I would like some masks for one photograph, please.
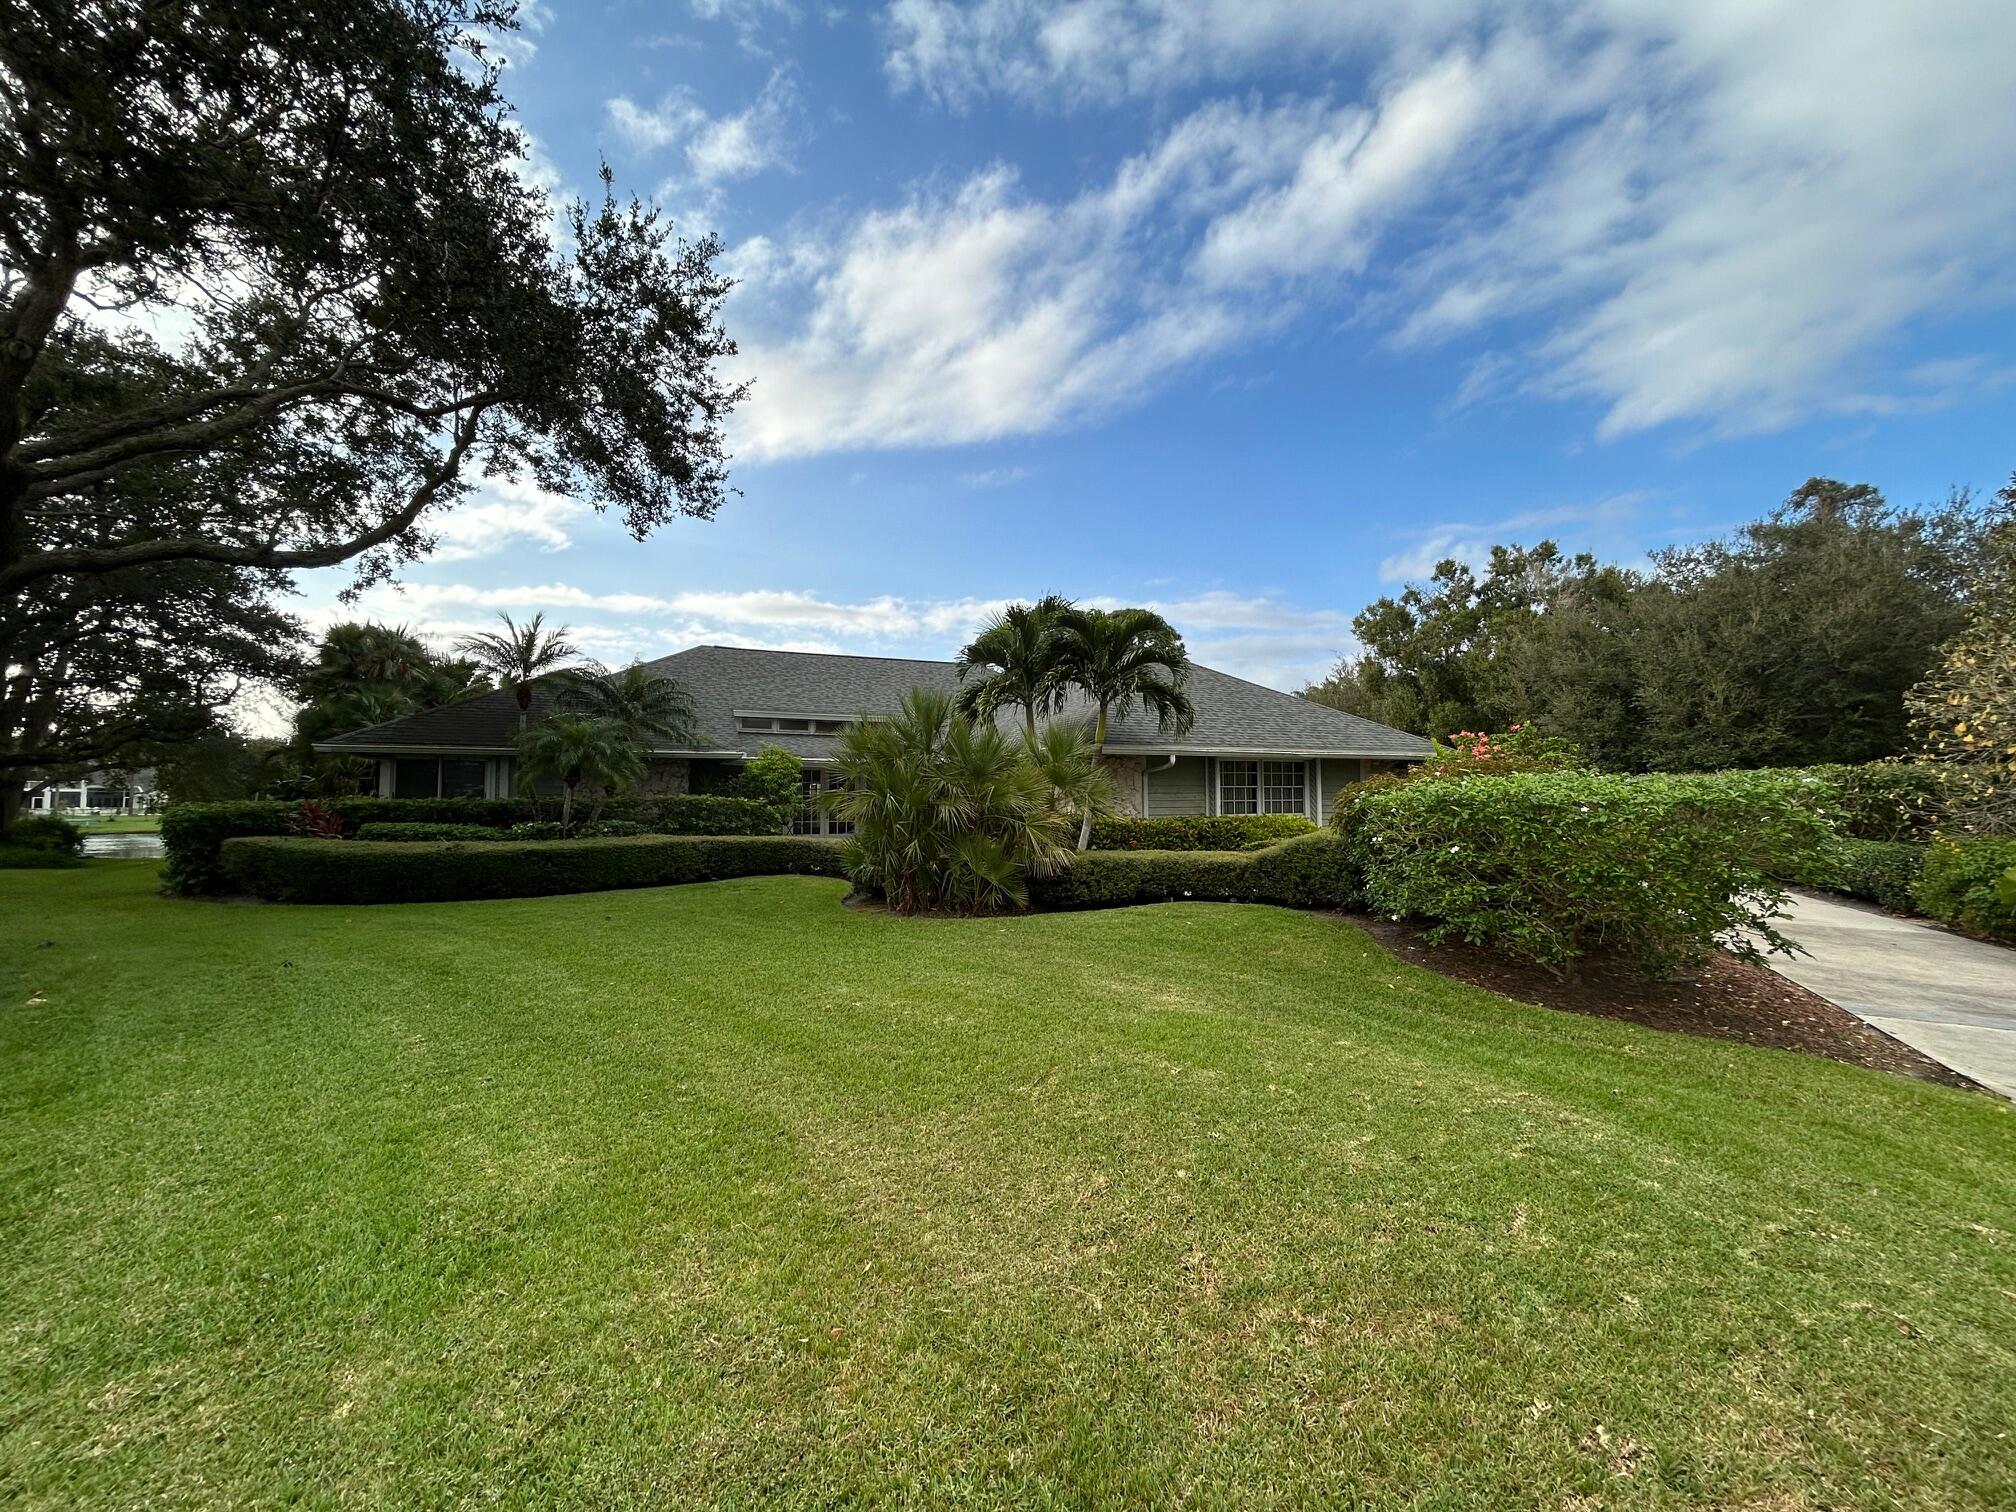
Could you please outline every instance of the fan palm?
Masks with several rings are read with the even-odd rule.
[[[891,720],[856,723],[841,740],[835,763],[845,786],[822,795],[822,802],[854,827],[846,846],[848,873],[858,886],[881,892],[895,912],[943,911],[974,914],[1027,903],[1027,874],[1068,866],[1071,817],[1025,747],[990,723],[978,724],[959,714],[947,694],[913,689]]]
[[[645,772],[645,752],[635,733],[616,720],[560,712],[519,735],[519,758],[530,777],[555,777],[562,783],[562,826],[571,828],[573,804],[577,789],[584,781],[616,790],[640,780]]]
[[[957,655],[960,680],[975,678],[958,693],[957,711],[970,718],[991,721],[1001,709],[1020,706],[1025,714],[1026,735],[1034,739],[1039,714],[1054,711],[1062,695],[1055,630],[1059,617],[1073,609],[1069,600],[1050,594],[1034,604],[1015,603],[987,622]]]
[[[1137,704],[1154,714],[1161,730],[1180,736],[1194,723],[1195,709],[1184,687],[1191,666],[1181,636],[1162,616],[1146,609],[1126,608],[1109,611],[1073,608],[1058,616],[1055,632],[1060,679],[1081,689],[1098,709],[1092,744],[1104,748],[1109,717],[1125,717]]]
[[[520,710],[520,732],[523,736],[535,687],[565,669],[580,653],[566,640],[567,626],[549,632],[543,628],[543,614],[537,613],[522,628],[507,614],[500,615],[504,630],[469,636],[458,641],[456,649],[482,672],[513,693]]]
[[[654,739],[673,749],[689,746],[698,734],[695,710],[686,690],[678,682],[655,673],[639,662],[615,671],[591,663],[568,674],[560,701],[563,709],[618,721],[648,745]]]
[[[1099,756],[1099,749],[1081,723],[1053,723],[1026,738],[1027,757],[1052,794],[1053,805],[1079,818],[1076,850],[1083,852],[1088,844],[1092,825],[1119,812],[1113,778]]]

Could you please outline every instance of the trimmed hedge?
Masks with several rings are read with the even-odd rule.
[[[1271,844],[1312,832],[1318,827],[1301,814],[1144,817],[1140,818],[1118,817],[1094,823],[1088,844],[1092,850],[1237,851],[1259,844]]]
[[[199,804],[172,804],[163,812],[161,832],[167,859],[163,877],[170,890],[186,893],[217,892],[229,884],[220,866],[220,846],[229,838],[295,834],[302,805],[280,800],[242,800]],[[614,799],[604,807],[604,818],[643,824],[653,833],[683,835],[774,836],[782,822],[773,808],[753,800],[712,795],[655,795]],[[364,826],[379,824],[477,826],[501,832],[535,819],[533,807],[527,799],[394,799],[347,797],[321,801],[321,807],[339,818],[346,836],[355,836]]]
[[[1069,870],[1052,877],[1031,879],[1031,900],[1036,906],[1054,909],[1099,908],[1182,900],[1260,902],[1298,907],[1355,908],[1362,902],[1360,873],[1348,846],[1330,834],[1312,833],[1258,851],[1148,850],[1089,851],[1076,856]]]
[[[1997,940],[2016,942],[2016,897],[2003,881],[2016,863],[2016,838],[1984,838],[1933,845],[1928,852],[1917,892],[1918,904],[1928,916],[1973,934]]]
[[[299,903],[404,903],[506,898],[658,886],[758,875],[798,874],[843,878],[841,844],[832,840],[792,837],[646,837],[520,842],[514,841],[389,843],[281,837],[232,836],[221,844],[221,867],[231,886],[269,901]]]
[[[1863,840],[1834,837],[1816,850],[1806,862],[1787,871],[1785,879],[1800,885],[1865,900],[1896,913],[1917,913],[1915,888],[1924,867],[1927,847],[1904,841]]]
[[[1451,937],[1560,970],[1592,952],[1629,954],[1648,975],[1664,975],[1706,956],[1720,941],[1753,958],[1752,935],[1776,950],[1789,945],[1769,924],[1785,895],[1774,879],[1806,865],[1830,834],[1796,780],[1764,773],[1627,777],[1570,771],[1456,781],[1420,781],[1358,798],[1347,835],[1364,868],[1367,899],[1374,911],[1428,921],[1431,941]]]
[[[55,852],[71,857],[81,857],[84,849],[84,831],[77,825],[54,814],[24,814],[17,817],[5,843],[19,847]]]
[[[373,822],[360,825],[356,832],[356,839],[364,841],[402,843],[441,841],[467,841],[490,842],[509,838],[509,831],[476,824],[451,824],[388,822]]]

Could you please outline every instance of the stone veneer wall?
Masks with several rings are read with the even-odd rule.
[[[644,781],[636,791],[653,795],[678,795],[688,793],[690,784],[690,762],[685,759],[653,759],[648,762]]]
[[[1114,779],[1117,806],[1122,814],[1139,817],[1142,811],[1142,792],[1145,758],[1138,756],[1102,756],[1102,763]]]

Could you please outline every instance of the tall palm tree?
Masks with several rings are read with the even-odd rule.
[[[305,700],[311,703],[345,696],[367,687],[383,687],[417,695],[438,673],[438,662],[421,641],[405,627],[353,622],[331,626],[324,634],[316,651],[316,660],[302,677],[300,689]]]
[[[1038,715],[1055,710],[1061,695],[1055,628],[1061,616],[1073,610],[1071,602],[1053,593],[1032,604],[1015,603],[988,621],[958,653],[957,664],[961,681],[974,677],[958,694],[957,711],[968,718],[990,720],[1003,708],[1018,706],[1024,710],[1027,738],[1035,739]]]
[[[1126,608],[1109,611],[1073,608],[1058,617],[1056,629],[1059,676],[1068,685],[1080,688],[1097,707],[1093,744],[1104,748],[1109,717],[1125,717],[1138,704],[1156,715],[1159,728],[1180,736],[1194,723],[1195,709],[1185,689],[1190,663],[1181,636],[1162,616],[1146,609]]]
[[[531,777],[556,776],[562,784],[562,826],[570,829],[575,792],[584,781],[616,790],[642,779],[645,771],[645,752],[635,733],[617,721],[562,712],[521,733],[518,742],[520,760]]]
[[[516,625],[509,614],[500,614],[505,630],[469,636],[457,642],[456,649],[486,675],[492,677],[513,693],[520,710],[519,734],[524,735],[534,688],[563,670],[580,655],[575,647],[566,640],[568,626],[548,632],[543,627],[543,613],[536,613],[524,627]]]
[[[1076,850],[1086,850],[1092,825],[1120,811],[1112,775],[1101,761],[1089,731],[1080,722],[1055,722],[1025,740],[1027,760],[1051,790],[1054,806],[1080,819]]]
[[[614,671],[591,662],[567,675],[560,699],[562,709],[619,722],[648,744],[654,738],[674,748],[688,746],[698,735],[696,714],[688,693],[678,682],[654,673],[639,662]]]

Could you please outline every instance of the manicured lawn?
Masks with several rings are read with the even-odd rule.
[[[70,822],[87,834],[156,833],[160,827],[159,815],[134,815],[109,819],[71,818]]]
[[[148,862],[98,862],[72,873],[0,873],[0,1493],[9,1506],[363,1504],[1065,1505],[2007,1507],[2016,1496],[2016,1116],[1990,1099],[1812,1060],[1521,1007],[1395,963],[1345,920],[1262,908],[1203,904],[962,924],[843,911],[833,881],[764,879],[631,893],[366,911],[163,900]]]

